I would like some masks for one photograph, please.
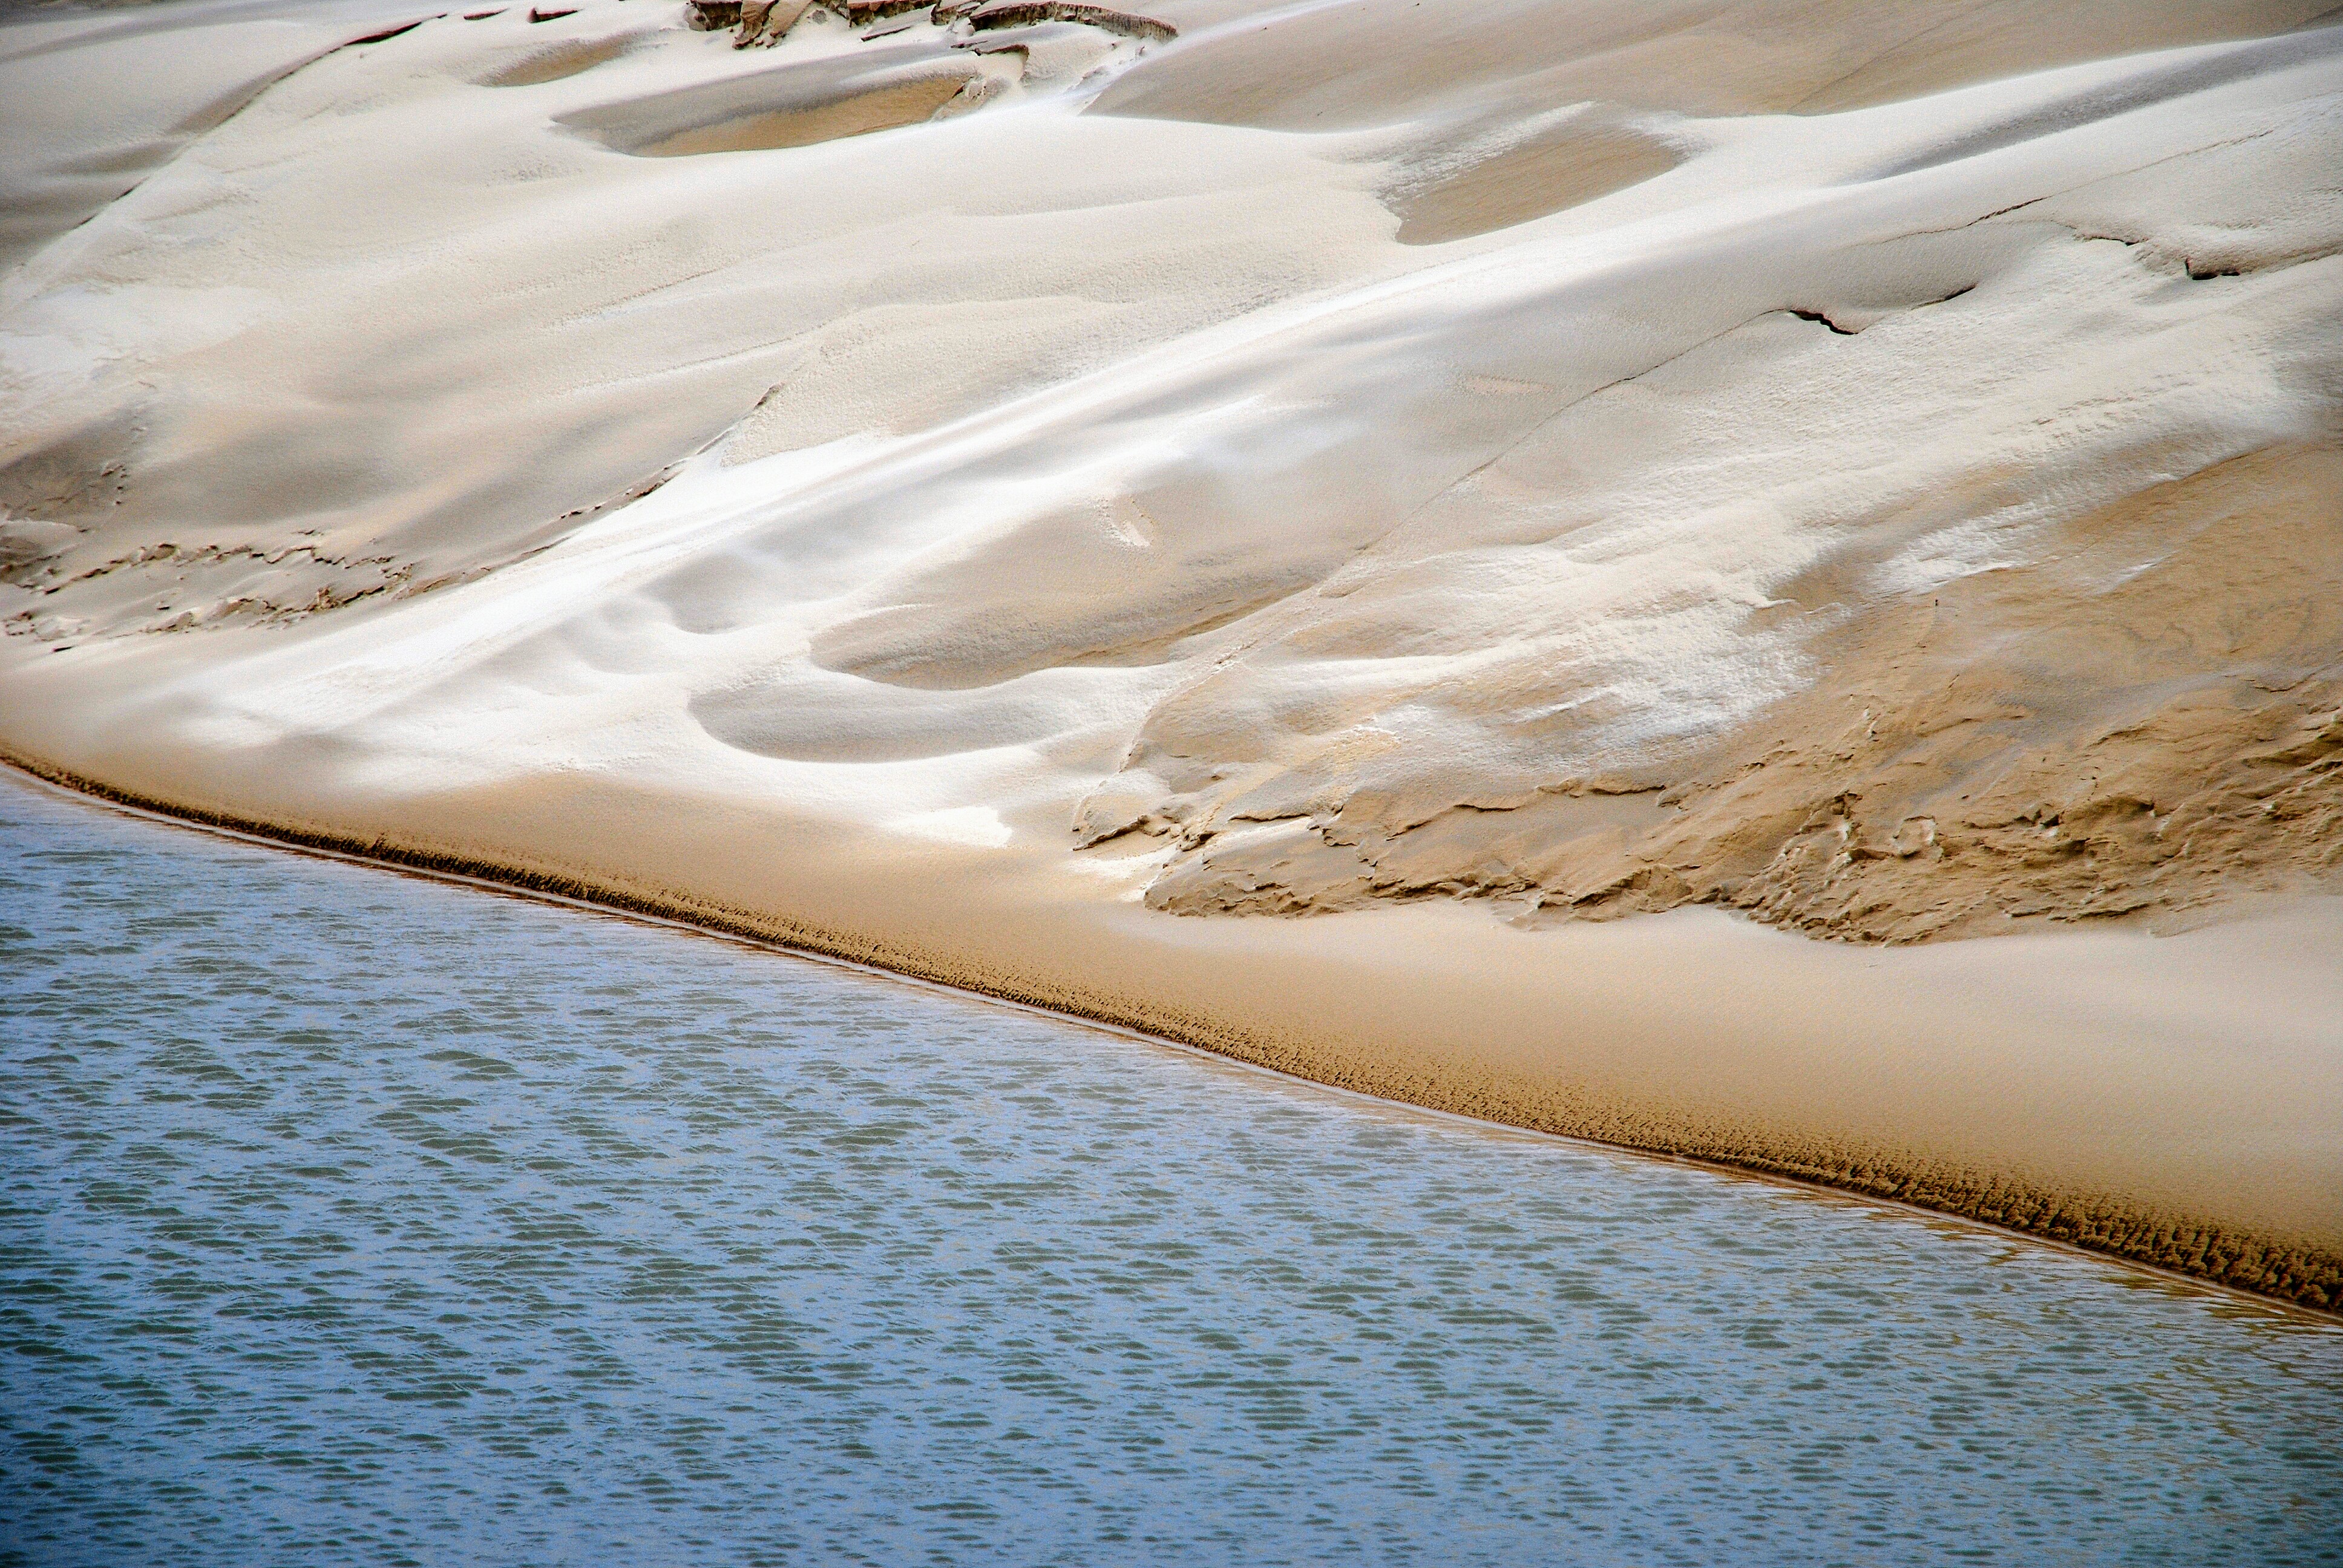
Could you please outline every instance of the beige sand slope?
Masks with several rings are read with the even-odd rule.
[[[2343,21],[2317,0],[1346,0],[763,10],[617,0],[436,13],[369,0],[179,0],[130,10],[20,12],[1,27],[0,745],[17,760],[136,798],[380,853],[528,878],[1143,1027],[1378,1093],[1899,1195],[2330,1308],[2343,1303]]]

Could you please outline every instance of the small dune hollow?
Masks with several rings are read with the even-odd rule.
[[[1582,205],[1664,174],[1683,161],[1683,153],[1655,136],[1616,124],[1592,127],[1575,122],[1553,134],[1537,136],[1425,179],[1420,176],[1388,190],[1384,199],[1401,221],[1395,238],[1407,245],[1433,245],[1477,236]]]
[[[623,35],[604,39],[572,41],[529,52],[483,79],[483,85],[498,88],[533,85],[570,78],[622,55],[639,41],[638,35]]]
[[[928,120],[981,72],[970,58],[922,48],[905,48],[802,64],[584,110],[561,117],[560,124],[617,151],[641,156],[672,156],[798,147],[891,129]]]

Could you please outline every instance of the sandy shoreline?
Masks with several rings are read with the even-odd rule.
[[[1329,1003],[1364,977],[1328,963],[1315,975],[1293,950],[1277,955],[1273,978],[1287,1005],[1264,1009],[1261,975],[1202,984],[1194,968],[1168,987],[1134,974],[1130,944],[1093,931],[1091,959],[1122,982],[1104,985],[1061,962],[983,964],[964,953],[925,950],[871,932],[683,893],[649,879],[604,879],[543,860],[495,858],[406,835],[341,832],[187,806],[11,755],[5,761],[32,777],[104,801],[340,857],[492,884],[830,958],[1202,1050],[1291,1076],[1446,1113],[1901,1203],[2325,1313],[2343,1303],[2343,1249],[2318,1162],[2247,1206],[2234,1201],[2268,1170],[2242,1176],[2208,1161],[2157,1171],[2197,1197],[2143,1198],[2106,1180],[2147,1172],[2050,1146],[2095,1110],[2195,1146],[2267,1144],[2284,1122],[2317,1131],[2329,1109],[2317,1093],[2284,1111],[2270,1098],[2227,1108],[2217,1127],[2182,1125],[2187,1096],[2143,1082],[2087,1111],[2075,1085],[2006,1069],[2001,1084],[1961,1082],[1953,1063],[1900,1062],[1936,1101],[1936,1145],[1883,1136],[1810,1087],[1870,1054],[1839,1030],[1797,1065],[1767,1056],[1756,1076],[1774,1080],[1774,1124],[1751,1116],[1717,1076],[1733,1042],[1724,1034],[1691,1061],[1649,1060],[1650,1080],[1626,1096],[1589,1087],[1585,1060],[1533,1023],[1523,1030],[1531,1057],[1498,1043],[1426,1039],[1424,1005],[1495,1025],[1509,1011],[1462,986],[1382,971],[1383,1027],[1363,1027],[1361,1014],[1311,1030],[1308,1001]],[[1986,1151],[1953,1151],[2001,1092],[2037,1096],[2034,1124]],[[2343,953],[2343,907],[2308,930]],[[1971,972],[1997,990],[2010,970],[1973,950]],[[1669,1103],[1667,1080],[1710,1089],[1707,1104]],[[2016,1022],[2022,1008],[2005,1005],[1998,1020],[1961,1013],[1966,1030]],[[1896,1118],[1918,1131],[1926,1121],[1905,1104]],[[1698,954],[1694,941],[1674,946],[1673,960]],[[1590,1031],[1617,1035],[1619,1018]]]
[[[1927,0],[1927,17],[1836,0],[1622,12],[1572,0],[1168,0],[1144,15],[1088,6],[742,7],[736,25],[671,0],[415,15],[382,0],[168,0],[126,12],[45,12],[1,24],[0,466],[0,753],[43,776],[165,813],[730,930],[1165,1038],[1394,1101],[1904,1200],[2330,1311],[2343,1301],[2343,37],[2317,0],[2127,6]]]
[[[2114,1262],[2150,1276],[2223,1292],[2266,1308],[2275,1305],[2321,1320],[2343,1317],[2343,1310],[2296,1293],[2278,1293],[2012,1223],[1895,1197],[1884,1182],[1863,1190],[1798,1173],[1604,1141],[1543,1128],[1533,1128],[1332,1083],[1261,1061],[1108,1019],[1047,1007],[1008,995],[935,980],[764,933],[741,921],[706,915],[680,916],[642,902],[543,884],[553,880],[485,866],[460,866],[427,854],[398,856],[228,820],[160,806],[10,757],[0,759],[20,783],[140,819],[185,828],[266,848],[412,876],[481,892],[527,899],[667,930],[745,945],[757,950],[831,965],[993,1006],[1002,1006],[1120,1038],[1202,1056],[1249,1072],[1346,1094],[1423,1115],[1553,1140],[1559,1144],[1614,1151],[1896,1210],[1930,1220],[1952,1220],[2055,1250]]]

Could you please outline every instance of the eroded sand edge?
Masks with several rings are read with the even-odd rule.
[[[126,789],[16,752],[0,752],[0,761],[101,800],[343,857],[481,880],[856,962],[992,998],[1161,1037],[1320,1083],[1528,1130],[1765,1174],[1930,1210],[2324,1312],[2343,1309],[2343,1246],[2332,1233],[2186,1208],[2021,1168],[2003,1168],[1832,1123],[1828,1111],[1811,1107],[1804,1123],[1673,1100],[1663,1088],[1643,1102],[1584,1081],[1584,1063],[1458,1050],[1407,1036],[1423,1007],[1453,1010],[1458,1004],[1496,1024],[1507,1009],[1460,997],[1452,974],[1380,974],[1376,1010],[1383,1029],[1344,1029],[1337,1017],[1314,1030],[1302,1020],[1357,981],[1339,965],[1271,954],[1285,1007],[1264,1009],[1257,974],[1226,974],[1222,984],[1196,986],[1211,970],[1150,968],[1127,933],[1098,921],[1086,951],[1060,946],[1073,966],[1042,957],[1071,933],[1032,928],[1011,930],[971,913],[964,929],[1011,938],[999,945],[990,958],[693,892],[639,876],[597,872],[551,858],[481,854],[477,847],[407,832],[369,833],[252,816]],[[1026,962],[1005,961],[998,947],[1025,945]],[[869,890],[881,902],[896,890],[883,874]],[[1096,979],[1083,979],[1082,960],[1100,963]]]

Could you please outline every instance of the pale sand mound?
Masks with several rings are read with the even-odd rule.
[[[194,140],[223,124],[277,80],[350,40],[380,30],[400,9],[377,0],[317,5],[256,5],[247,0],[183,0],[180,4],[89,10],[65,6],[6,16],[0,33],[0,266],[11,265],[130,191]]]
[[[175,0],[136,13],[0,24],[0,180],[19,257],[0,286],[0,746],[77,781],[377,854],[445,861],[716,921],[1183,1037],[1333,1081],[1481,1114],[1888,1191],[2319,1304],[2343,1301],[2343,32],[2307,2],[1800,4],[1171,0],[1138,29],[1063,6],[803,15],[739,49],[663,0],[591,0],[562,16]]]

